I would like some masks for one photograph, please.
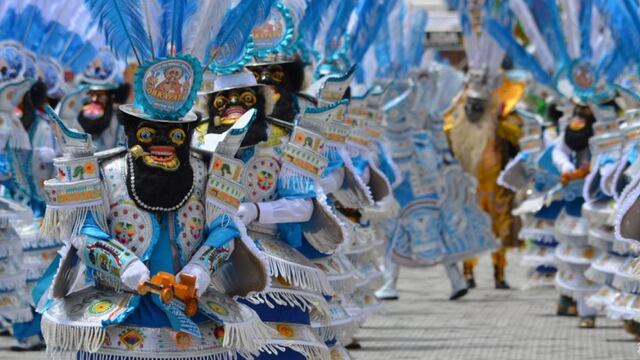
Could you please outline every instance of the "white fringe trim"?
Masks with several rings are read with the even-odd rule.
[[[251,297],[245,298],[253,304],[264,304],[273,310],[277,305],[282,306],[296,307],[305,312],[309,312],[313,309],[318,315],[320,313],[318,321],[326,322],[326,319],[330,318],[328,304],[322,296],[318,295],[305,296],[286,289],[272,288],[265,292],[252,295]]]
[[[282,186],[287,189],[291,189],[297,192],[302,193],[307,192],[312,189],[315,182],[314,178],[309,174],[289,163],[283,162],[279,175],[280,180],[282,180]]]
[[[331,360],[331,355],[327,346],[323,344],[305,343],[297,341],[296,343],[274,340],[265,345],[263,352],[272,355],[277,355],[281,352],[283,352],[288,348],[302,354],[306,359],[313,360]]]
[[[55,323],[48,319],[46,315],[42,317],[41,328],[44,339],[47,346],[47,356],[51,359],[75,359],[77,352],[84,351],[91,353],[97,352],[103,344],[106,336],[106,330],[98,326],[89,326],[69,325]]]
[[[78,207],[60,207],[48,205],[41,225],[41,236],[46,237],[52,237],[58,239],[66,239],[78,236],[84,224],[89,212],[100,228],[104,230],[108,230],[107,221],[107,214],[103,202],[101,201],[84,206]]]
[[[359,328],[358,322],[351,318],[348,318],[341,321],[336,322],[329,325],[315,324],[312,323],[312,328],[315,334],[324,341],[330,341],[334,339],[340,342],[344,341],[353,336]]]
[[[334,292],[326,276],[320,269],[302,265],[282,259],[276,258],[266,254],[266,259],[270,270],[271,276],[276,277],[280,276],[295,286],[308,290],[325,294],[333,294]]]
[[[157,359],[159,358],[167,360],[233,360],[237,359],[236,353],[231,352],[211,354],[195,355],[174,354],[176,355],[160,354],[140,354],[139,352],[134,355],[101,354],[96,353],[78,352],[77,360],[136,360]]]
[[[275,335],[275,333],[273,329],[261,321],[261,320],[254,311],[254,315],[252,318],[240,323],[224,323],[224,330],[225,332],[222,346],[227,348],[238,349],[239,351],[248,352],[255,355],[256,354],[263,349],[265,343]]]

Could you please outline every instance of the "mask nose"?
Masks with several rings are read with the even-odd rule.
[[[270,71],[262,71],[260,75],[259,82],[263,83],[267,83],[271,81],[271,75]]]
[[[239,105],[240,103],[239,97],[236,95],[234,95],[230,97],[229,101],[229,105],[234,106]]]

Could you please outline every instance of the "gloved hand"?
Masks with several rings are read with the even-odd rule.
[[[120,276],[122,282],[129,288],[133,290],[137,290],[139,284],[150,279],[150,271],[142,261],[137,259],[128,264]]]
[[[238,213],[238,217],[242,220],[245,225],[247,225],[256,220],[258,216],[258,212],[257,205],[252,203],[242,203],[239,207]]]
[[[576,169],[572,162],[566,162],[564,164],[563,162],[561,169],[560,169],[562,174],[567,174],[576,171]]]
[[[178,279],[180,274],[186,274],[191,275],[196,277],[195,285],[198,297],[200,297],[206,291],[209,286],[211,282],[211,277],[209,272],[202,266],[198,264],[192,263],[188,263],[177,276]]]

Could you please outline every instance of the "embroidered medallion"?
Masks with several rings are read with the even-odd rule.
[[[281,167],[275,158],[268,156],[253,157],[248,163],[243,178],[243,182],[248,190],[248,194],[247,194],[252,201],[265,201],[274,200],[276,195],[275,193],[277,182],[277,177]]]
[[[111,233],[118,242],[123,245],[136,254],[136,256],[142,258],[150,244],[153,232],[152,220],[148,213],[141,210],[132,204],[126,203],[121,203],[111,208],[109,222]]]
[[[102,315],[112,310],[115,306],[113,302],[108,299],[104,300],[96,300],[93,304],[89,306],[88,310],[89,314],[94,315]]]
[[[201,201],[194,198],[191,198],[178,212],[178,218],[181,231],[178,236],[181,247],[184,253],[184,260],[186,261],[191,258],[194,252],[200,245],[203,240],[204,233],[205,213],[205,208]]]

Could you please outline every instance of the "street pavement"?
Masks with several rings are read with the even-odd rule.
[[[378,314],[368,319],[358,335],[363,349],[350,352],[355,360],[398,360],[402,359],[439,360],[517,360],[540,359],[583,360],[605,360],[639,359],[636,342],[623,330],[621,322],[598,317],[596,329],[582,330],[577,327],[577,318],[558,317],[554,315],[558,295],[554,289],[513,290],[507,291],[493,289],[492,269],[489,255],[482,257],[477,270],[478,287],[458,301],[447,301],[450,291],[448,281],[442,268],[402,270],[399,283],[400,301],[386,302],[384,309]],[[47,358],[43,352],[29,353],[13,353],[7,350],[12,340],[7,337],[0,337],[0,359],[42,360]],[[512,286],[518,288],[524,284],[525,270],[518,265],[519,253],[510,253],[510,265],[508,269],[508,279]]]
[[[620,321],[612,321],[602,317],[597,318],[597,329],[579,329],[577,318],[559,317],[555,315],[558,294],[554,289],[510,290],[494,290],[493,285],[493,272],[490,257],[486,255],[482,257],[476,271],[478,287],[458,301],[449,301],[450,286],[442,267],[426,269],[402,269],[399,283],[400,301],[386,302],[383,311],[367,320],[359,335],[362,349],[350,352],[356,360],[420,359],[449,360],[498,360],[502,359],[517,360],[533,359],[596,360],[640,359],[637,353],[638,346],[631,336],[625,332]],[[521,288],[525,282],[525,269],[518,265],[520,255],[514,250],[510,255],[507,277],[511,286]]]

